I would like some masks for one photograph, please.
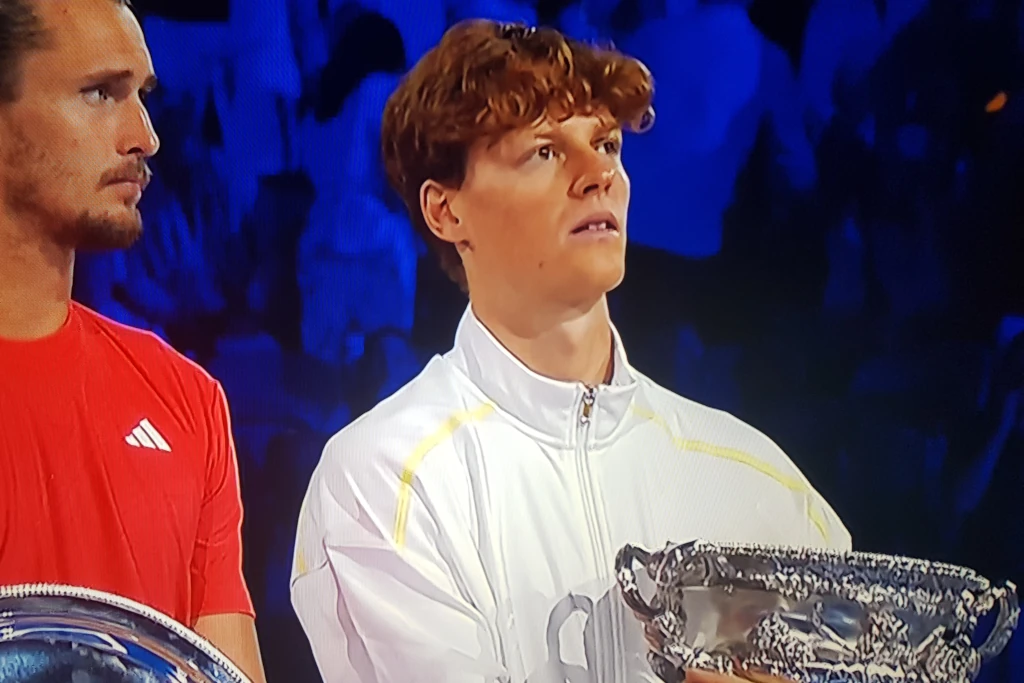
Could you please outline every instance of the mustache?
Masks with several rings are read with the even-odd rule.
[[[148,185],[152,178],[152,172],[148,164],[145,159],[140,159],[120,168],[107,171],[101,178],[101,185],[106,185],[121,182],[137,182],[144,190]]]

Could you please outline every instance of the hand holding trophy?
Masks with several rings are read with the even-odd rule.
[[[1020,616],[1014,584],[995,585],[967,568],[895,556],[821,550],[716,544],[698,541],[651,553],[632,546],[623,547],[616,558],[616,571],[623,599],[641,621],[650,647],[649,660],[656,675],[668,683],[711,683],[745,680],[767,683],[969,683],[977,677],[982,663],[996,657],[1007,645]],[[999,613],[986,640],[975,648],[972,640],[981,618],[997,608]],[[641,594],[640,579],[646,576],[654,582],[654,595],[649,601]]]

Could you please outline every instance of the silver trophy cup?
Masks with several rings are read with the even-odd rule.
[[[667,682],[678,683],[690,668],[724,673],[753,672],[804,683],[968,683],[976,678],[982,663],[998,655],[1006,647],[1020,616],[1014,584],[995,585],[967,568],[895,556],[815,550],[717,544],[698,541],[651,553],[632,546],[623,547],[616,559],[617,577],[624,600],[640,621],[650,647],[648,657],[655,675]],[[974,644],[981,619],[998,608],[994,623],[984,643]]]
[[[250,683],[249,679],[210,643],[169,617],[130,600],[102,592],[69,586],[38,584],[19,586],[0,586],[0,683]]]

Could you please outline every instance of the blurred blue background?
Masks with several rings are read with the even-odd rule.
[[[328,437],[416,374],[430,355],[448,349],[465,301],[412,233],[399,201],[387,191],[377,151],[381,109],[398,78],[456,20],[476,16],[552,24],[578,38],[604,38],[645,61],[656,78],[658,123],[648,135],[626,139],[625,160],[634,183],[626,282],[610,299],[634,365],[677,392],[734,413],[770,435],[795,459],[849,525],[858,549],[909,554],[966,564],[992,577],[1024,581],[1024,333],[1024,200],[1024,4],[1019,0],[424,0],[136,0],[163,86],[150,103],[163,144],[143,206],[147,233],[130,252],[80,256],[74,296],[109,316],[156,332],[222,380],[232,406],[245,502],[245,560],[270,681],[319,681],[308,646],[289,605],[287,586],[295,525],[304,488]],[[1024,636],[1017,635],[1008,654],[984,674],[986,683],[1024,680]]]

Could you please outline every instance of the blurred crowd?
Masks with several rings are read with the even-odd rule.
[[[1019,0],[828,0],[776,3],[753,0],[360,0],[245,0],[231,3],[227,21],[186,22],[140,11],[162,86],[149,102],[163,148],[153,161],[154,179],[142,202],[145,236],[130,252],[79,256],[75,297],[114,319],[155,331],[222,381],[230,399],[247,507],[245,568],[255,599],[270,680],[317,681],[316,670],[287,598],[295,520],[307,481],[328,437],[416,374],[430,355],[447,349],[465,301],[414,235],[401,203],[387,188],[379,158],[379,122],[384,103],[400,77],[452,23],[469,16],[554,25],[575,38],[608,41],[644,61],[655,75],[657,123],[651,133],[626,139],[625,162],[633,183],[626,284],[611,297],[614,315],[635,366],[682,395],[731,411],[779,441],[845,519],[858,549],[909,554],[967,564],[994,578],[1024,579],[1024,519],[1017,499],[1024,477],[1024,243],[1020,238],[1024,144],[1024,4]],[[1024,668],[1024,636],[983,680],[1008,682]]]

